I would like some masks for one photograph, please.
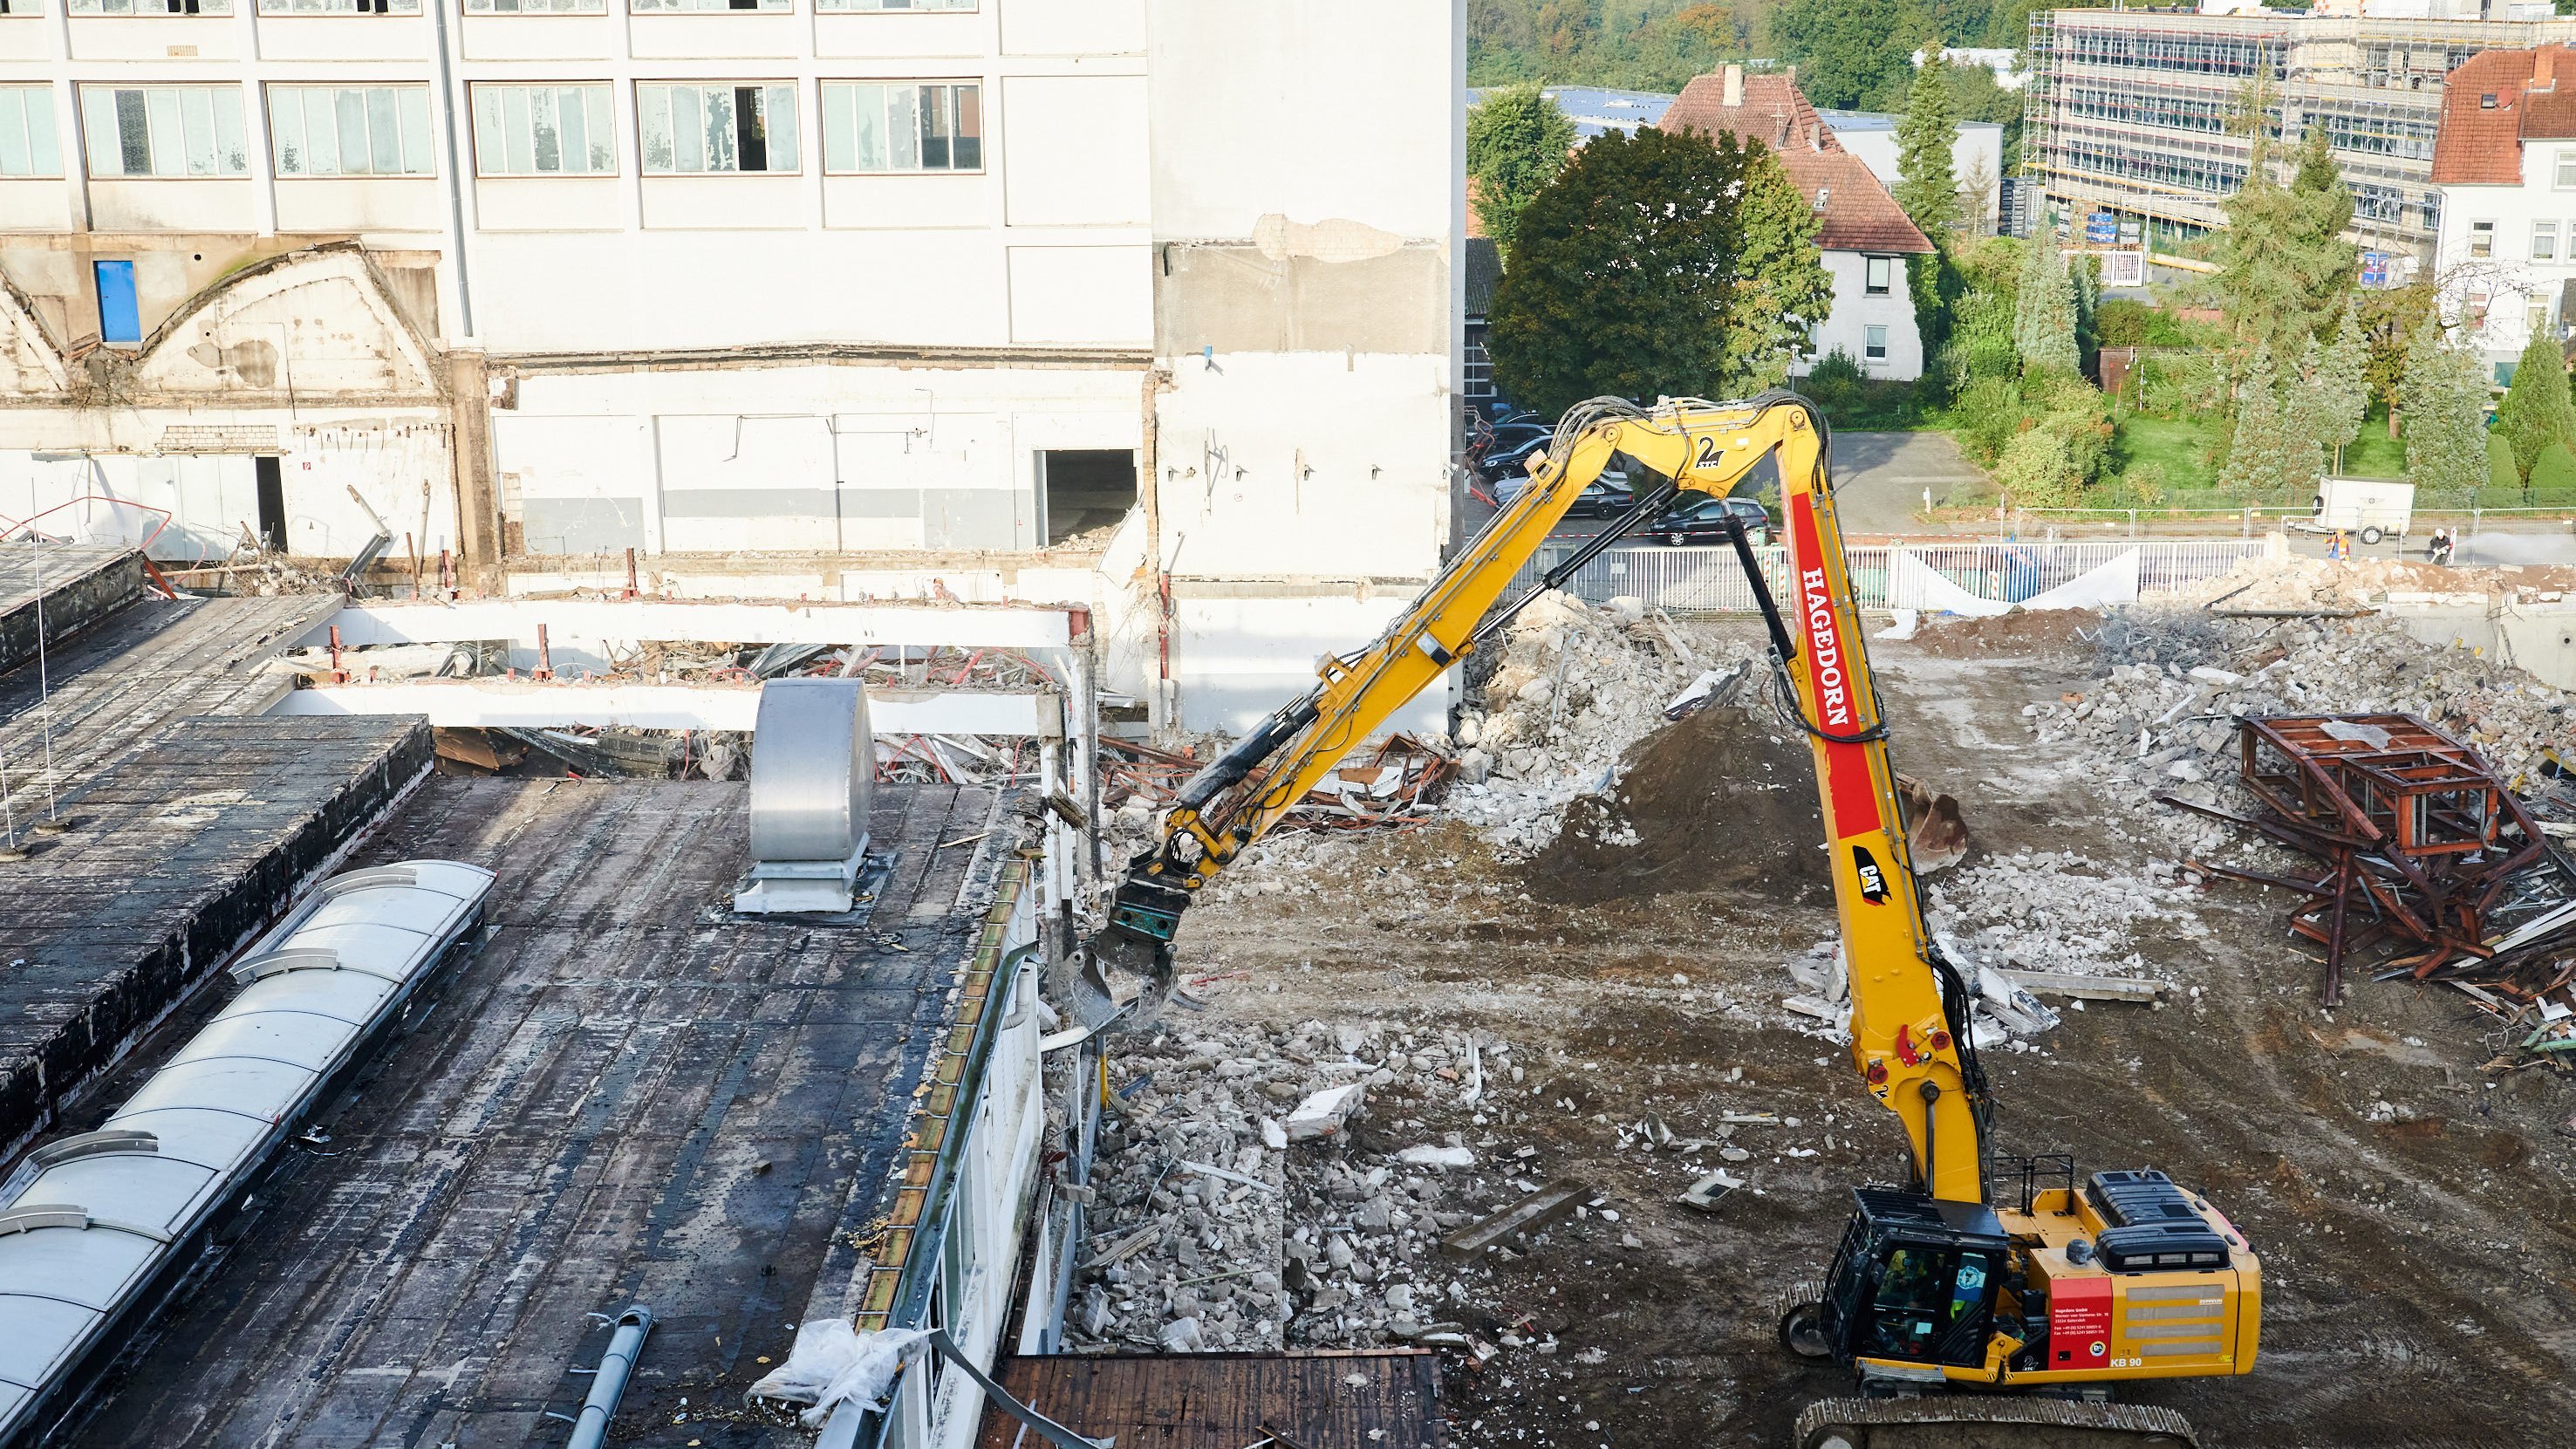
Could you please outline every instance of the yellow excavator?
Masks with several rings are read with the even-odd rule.
[[[1391,714],[1509,622],[1497,600],[1581,492],[1622,454],[1650,481],[1623,522],[1649,520],[1683,492],[1725,497],[1765,455],[1779,461],[1786,610],[1776,603],[1740,525],[1731,538],[1768,629],[1778,710],[1811,741],[1850,983],[1851,1056],[1869,1095],[1899,1118],[1909,1152],[1906,1183],[1853,1189],[1854,1211],[1824,1277],[1790,1290],[1776,1307],[1778,1342],[1798,1357],[1833,1360],[1853,1373],[1855,1392],[1808,1405],[1795,1424],[1795,1449],[1985,1449],[1989,1446],[2192,1446],[2189,1423],[2168,1408],[2111,1403],[2112,1387],[2128,1381],[2250,1373],[2260,1330],[2260,1265],[2241,1233],[2202,1197],[2152,1169],[2094,1172],[2079,1183],[2070,1154],[2005,1159],[1989,1153],[1990,1093],[1971,1037],[1971,989],[1929,936],[1829,480],[1829,433],[1822,413],[1800,396],[1776,391],[1744,402],[1668,401],[1651,408],[1600,398],[1567,412],[1524,491],[1444,567],[1421,596],[1366,649],[1320,661],[1318,686],[1266,719],[1183,787],[1158,845],[1132,860],[1069,995],[1084,1021],[1105,1025],[1121,1011],[1108,971],[1134,972],[1155,1001],[1173,980],[1172,939],[1194,892],[1240,855]],[[1614,523],[1545,576],[1554,588],[1622,534]]]

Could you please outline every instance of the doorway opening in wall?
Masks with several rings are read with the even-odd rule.
[[[1077,543],[1105,545],[1109,533],[1138,501],[1137,456],[1132,450],[1071,449],[1040,452],[1038,478],[1047,548]]]
[[[287,551],[286,513],[283,499],[282,458],[263,455],[254,457],[257,523],[261,541],[270,551],[282,554]]]

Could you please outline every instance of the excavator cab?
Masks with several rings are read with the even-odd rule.
[[[1855,1188],[1855,1205],[1822,1292],[1783,1319],[1782,1344],[1801,1356],[1834,1359],[1847,1364],[1868,1360],[1923,1366],[1925,1378],[1938,1378],[1940,1366],[1978,1367],[1985,1363],[2000,1290],[2007,1279],[2011,1244],[1997,1215],[1983,1204],[1938,1200],[1912,1191],[1883,1187]]]

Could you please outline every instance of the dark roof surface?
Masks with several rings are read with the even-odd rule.
[[[1760,141],[1778,154],[1793,183],[1812,206],[1822,199],[1818,243],[1825,250],[1928,253],[1935,249],[1864,163],[1843,149],[1821,117],[1786,74],[1743,75],[1740,105],[1725,104],[1725,76],[1714,74],[1694,78],[1657,125],[1667,131],[1696,130]]]
[[[996,1368],[996,1377],[1016,1398],[1065,1426],[1095,1438],[1115,1434],[1122,1449],[1241,1449],[1272,1437],[1313,1449],[1431,1449],[1446,1443],[1437,1353],[1421,1350],[1244,1355],[1068,1355],[1009,1359]],[[1040,1441],[1004,1410],[987,1408],[976,1449],[1023,1449]]]
[[[1497,244],[1491,238],[1472,236],[1465,240],[1464,262],[1465,314],[1471,318],[1480,318],[1488,314],[1494,288],[1501,275],[1502,267]]]
[[[2490,50],[2471,57],[2446,78],[2431,175],[2435,184],[2519,184],[2522,179],[2522,141],[2576,138],[2576,47],[2547,46],[2531,50]]]
[[[1018,878],[1017,831],[996,792],[969,787],[879,785],[871,822],[876,848],[893,858],[869,909],[848,917],[737,917],[725,908],[748,851],[744,784],[434,778],[398,805],[351,865],[430,856],[496,869],[485,942],[438,986],[424,1016],[378,1051],[346,1107],[317,1124],[330,1140],[299,1149],[206,1279],[176,1305],[63,1449],[269,1444],[279,1449],[560,1445],[564,1427],[542,1415],[577,1411],[607,1335],[584,1315],[648,1303],[657,1319],[609,1437],[636,1446],[810,1444],[811,1434],[736,1420],[743,1388],[786,1356],[795,1323],[816,1312],[846,1314],[867,1274],[859,1245],[892,1199],[921,1083],[950,1035],[960,968],[977,953],[996,894]],[[991,832],[976,848],[934,848]]]

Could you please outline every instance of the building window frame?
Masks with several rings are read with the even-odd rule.
[[[2468,223],[2468,253],[2471,258],[2478,259],[2492,258],[2494,252],[2494,240],[2497,224],[2494,220],[2473,220]]]
[[[639,173],[647,178],[677,176],[789,175],[802,173],[804,157],[796,82],[787,80],[637,81],[633,87],[639,138]],[[720,94],[733,122],[728,135],[705,128],[708,97]],[[761,165],[744,167],[745,152],[756,140]],[[752,108],[751,124],[758,129],[757,137],[746,124],[741,108],[748,102]],[[776,114],[782,102],[786,109],[783,129]],[[657,164],[656,142],[668,148]],[[731,142],[709,151],[707,141]],[[685,116],[681,96],[688,94]]]
[[[256,13],[263,17],[279,18],[418,17],[423,14],[423,0],[256,0]]]
[[[430,106],[431,88],[426,84],[352,84],[273,82],[265,86],[274,173],[280,182],[435,178],[437,174]],[[365,147],[364,169],[350,169],[348,154],[352,138]],[[327,147],[312,140],[318,123],[329,138]]]
[[[2556,190],[2576,190],[2576,148],[2565,148],[2555,152],[2553,184]]]
[[[463,0],[463,11],[467,16],[515,17],[519,16],[604,15],[608,13],[607,0]]]
[[[2558,256],[2559,224],[2556,220],[2534,221],[2530,241],[2530,259],[2534,261],[2556,261]]]
[[[606,81],[523,82],[519,81],[479,81],[469,84],[468,109],[473,140],[474,174],[479,178],[606,179],[622,175],[616,133],[614,84]],[[547,105],[553,109],[555,168],[543,168],[544,136],[539,129],[540,111]],[[583,164],[579,169],[567,169],[563,163],[577,144]],[[569,122],[576,98],[580,115],[577,127]]]
[[[1864,258],[1864,295],[1876,297],[1893,295],[1896,258],[1892,255],[1866,254]]]
[[[817,14],[972,14],[980,10],[980,0],[815,0],[814,8]]]
[[[1885,362],[1889,355],[1890,327],[1880,324],[1869,324],[1864,327],[1863,360],[1869,362]]]
[[[241,85],[221,83],[174,83],[126,84],[82,82],[75,89],[87,173],[96,180],[240,180],[249,177],[246,106]],[[145,169],[132,170],[127,161],[140,157]]]
[[[892,78],[851,80],[826,79],[819,85],[824,174],[828,175],[940,175],[981,174],[987,167],[983,82],[977,78]],[[872,112],[881,129],[872,135],[860,127]],[[897,111],[894,97],[907,89],[912,98]]]
[[[794,13],[794,0],[628,0],[630,14],[639,15],[781,15]]]
[[[77,19],[96,18],[227,17],[233,14],[232,0],[66,0],[68,14]]]
[[[42,83],[13,83],[0,86],[0,177],[15,179],[60,179],[65,175],[54,86]]]

